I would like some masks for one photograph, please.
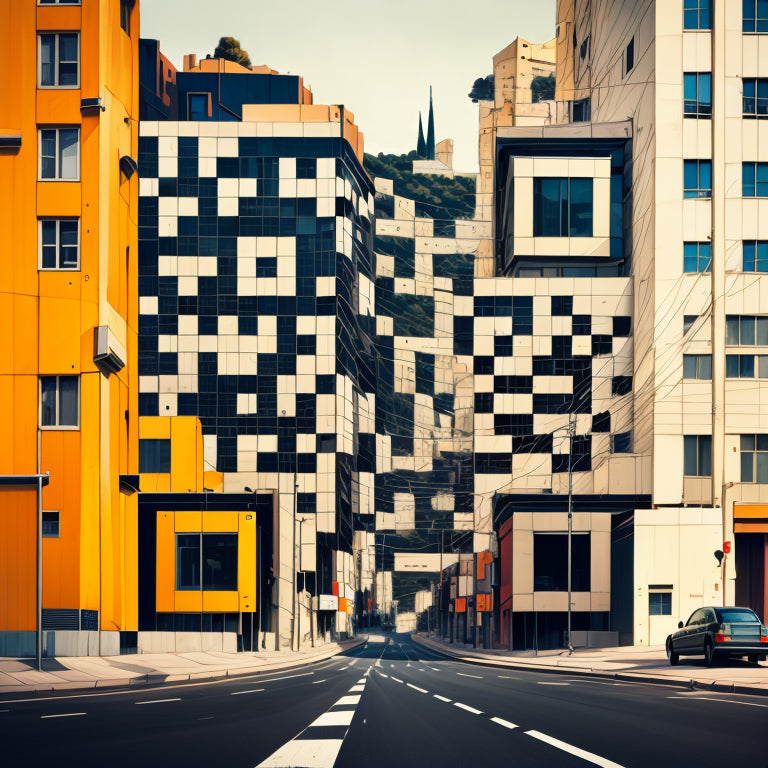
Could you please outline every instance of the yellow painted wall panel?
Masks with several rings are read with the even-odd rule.
[[[142,473],[140,476],[140,488],[143,493],[166,493],[170,492],[170,475],[166,473]]]
[[[143,416],[139,418],[139,439],[169,439],[171,436],[171,425],[170,418],[166,417],[155,417]]]
[[[257,568],[256,545],[256,514],[251,512],[239,512],[238,562],[238,593],[239,603],[238,610],[242,612],[253,612],[257,610]]]
[[[218,591],[206,591],[201,593],[203,597],[203,606],[202,610],[206,612],[237,612],[239,608],[238,592],[234,591],[230,592]],[[186,593],[176,592],[177,596]]]
[[[6,630],[29,631],[34,630],[36,625],[35,608],[36,582],[35,541],[36,521],[36,493],[27,491],[22,492],[0,491],[1,496],[0,533],[0,631]]]
[[[175,512],[175,532],[195,532],[199,533],[203,528],[203,515],[206,513],[195,511],[196,512]]]
[[[37,27],[41,30],[62,31],[79,29],[81,25],[81,6],[58,6],[54,7],[50,6],[37,6]]]
[[[171,457],[171,490],[175,492],[187,492],[202,491],[202,487],[197,486],[197,478],[199,470],[203,464],[203,456],[202,451],[198,452],[202,440],[197,438],[202,429],[198,417],[180,416],[170,417]]]
[[[18,375],[19,376],[0,375],[0,402],[13,404],[13,408],[8,408],[0,421],[0,474],[35,474],[38,470],[37,464],[38,380],[37,376]]]
[[[174,596],[175,586],[175,547],[174,512],[157,512],[156,553],[156,611],[161,612],[173,612],[175,608]]]
[[[80,372],[80,302],[65,299],[44,298],[40,299],[40,374],[71,374]]]
[[[239,523],[238,512],[209,512],[203,514],[203,531],[211,533],[214,532],[237,532]]]
[[[174,597],[174,610],[177,612],[200,612],[203,608],[203,593],[199,591],[177,591],[173,593]]]
[[[82,92],[78,89],[57,89],[38,89],[37,94],[37,105],[36,118],[38,126],[51,125],[69,125],[76,126],[81,124],[80,101]]]
[[[38,300],[33,296],[22,296],[16,295],[13,300],[13,322],[11,326],[12,330],[12,350],[11,354],[12,364],[11,371],[17,374],[32,374],[37,375],[38,369],[37,358]]]
[[[82,211],[81,183],[75,182],[66,182],[42,181],[37,184],[37,201],[36,208],[38,216],[80,216]],[[34,222],[35,227],[34,234],[34,242],[37,243],[37,233],[36,222]],[[37,162],[36,157],[33,174],[37,175]],[[37,246],[33,252],[35,256],[35,262],[37,262]],[[81,231],[81,243],[85,233]],[[36,134],[33,139],[37,142]]]

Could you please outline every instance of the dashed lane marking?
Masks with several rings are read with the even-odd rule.
[[[434,693],[433,697],[439,700],[444,702],[451,703],[452,700],[443,696]]]
[[[482,678],[484,677],[475,675],[457,672],[456,674],[459,676],[478,679],[484,679]]]
[[[396,682],[398,683],[402,683],[404,681],[400,679],[393,676],[392,675],[391,679]]]
[[[39,719],[49,719],[65,717],[84,716],[87,714],[84,712],[75,712],[71,713],[66,713],[47,715],[41,715]]]
[[[174,702],[177,701],[181,701],[181,699],[177,697],[178,698],[173,698],[154,700],[142,701],[138,701],[134,703],[137,705],[154,704]]]
[[[668,696],[667,699],[681,699],[691,701],[713,701],[723,703],[737,704],[756,707],[768,708],[768,705],[729,699],[723,699],[711,697],[697,696]]]
[[[231,695],[241,695],[254,693],[264,691],[262,690],[266,690],[262,688],[258,689],[252,689],[243,691],[233,692],[232,691]]]
[[[454,702],[454,706],[455,706],[471,713],[478,715],[483,714],[482,711],[476,709],[467,705],[458,702]]]
[[[582,759],[604,768],[623,768],[619,764],[595,754],[576,747],[535,730],[525,731],[525,734]]]
[[[327,682],[327,679],[325,679],[321,680],[313,681],[312,684],[318,684]]]
[[[509,729],[514,729],[520,727],[515,724],[501,718],[497,717],[490,718],[491,721]]]
[[[364,685],[356,685],[349,688],[350,692],[362,692],[364,689]]]
[[[419,692],[424,693],[428,693],[428,691],[424,689],[414,685],[410,683],[405,684],[411,688]]]
[[[563,686],[567,686],[571,684],[567,682],[558,682],[542,681],[538,681],[538,684],[542,685]]]
[[[502,675],[498,675],[498,678],[501,679],[515,679],[513,680],[519,679],[518,677],[514,676]]]

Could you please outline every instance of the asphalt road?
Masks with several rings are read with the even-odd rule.
[[[0,695],[0,764],[5,768],[47,766],[141,766],[223,766],[239,768],[327,767],[496,766],[507,763],[517,766],[686,766],[710,762],[768,768],[765,734],[768,721],[768,697],[696,692],[665,685],[626,683],[534,671],[495,669],[448,660],[411,643],[406,635],[372,635],[368,643],[342,656],[290,671],[200,683],[31,698]]]

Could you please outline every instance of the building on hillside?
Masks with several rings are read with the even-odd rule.
[[[0,312],[4,329],[0,339],[0,394],[8,409],[0,427],[0,601],[0,656],[35,655],[35,631],[41,629],[45,655],[116,654],[133,644],[137,626],[135,497],[138,437],[136,406],[138,393],[136,284],[138,268],[135,222],[137,211],[138,76],[133,66],[138,54],[139,13],[133,1],[60,3],[9,0],[0,6],[0,38],[14,72],[0,82],[0,174],[3,180],[0,211],[4,241],[0,287]],[[14,477],[49,474],[42,493],[42,626],[36,618],[36,508],[34,491],[13,486]]]
[[[173,466],[174,456],[151,452],[149,421],[195,416],[201,423],[204,492],[193,499],[172,489],[139,502],[139,531],[159,547],[140,552],[139,570],[157,583],[158,602],[140,599],[141,630],[160,632],[199,624],[237,629],[245,646],[270,644],[285,647],[353,631],[352,615],[357,592],[358,622],[364,622],[373,585],[366,534],[374,525],[373,493],[376,462],[375,266],[372,247],[373,186],[361,166],[363,139],[350,112],[342,106],[314,105],[300,78],[215,60],[186,58],[184,71],[176,71],[159,51],[157,41],[141,41],[141,79],[139,269],[140,455],[148,457],[143,472],[163,474],[158,462]],[[187,532],[205,540],[207,530],[228,535],[229,554],[220,551],[221,572],[257,552],[260,606],[245,598],[253,586],[250,574],[237,579],[237,591],[199,583],[192,596],[178,574]],[[163,512],[181,504],[208,505],[208,516],[176,512],[174,522]],[[250,521],[247,492],[255,494],[258,515]],[[254,611],[260,638],[250,634]],[[259,528],[255,538],[245,519]],[[161,546],[160,525],[168,527]],[[166,597],[159,601],[161,578]]]

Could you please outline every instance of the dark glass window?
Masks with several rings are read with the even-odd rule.
[[[711,380],[712,376],[712,358],[711,354],[683,354],[683,379],[694,379]]]
[[[612,379],[612,395],[616,396],[629,394],[632,390],[632,376],[614,376]]]
[[[743,272],[768,272],[768,241],[745,241],[743,243]]]
[[[711,198],[712,189],[711,178],[711,160],[704,160],[689,159],[684,161],[684,198]]]
[[[79,268],[79,219],[41,219],[39,223],[39,238],[40,269],[47,270],[75,270]]]
[[[568,545],[568,535],[564,533],[534,532],[534,591],[567,591],[568,587],[567,553]],[[573,592],[589,592],[591,583],[591,537],[589,533],[578,532],[571,535],[571,587]]]
[[[610,432],[611,417],[609,411],[606,411],[592,415],[592,433],[605,433]]]
[[[732,345],[751,346],[755,345],[762,346],[768,346],[768,316],[754,316],[726,315],[726,345]]]
[[[710,435],[686,435],[684,438],[684,474],[687,476],[707,477],[712,475],[712,439]]]
[[[171,443],[170,439],[139,439],[139,473],[170,473],[171,469]]]
[[[743,78],[743,117],[764,118],[768,117],[768,79],[764,78]]]
[[[649,592],[649,615],[672,615],[671,604],[672,592]]]
[[[60,515],[59,511],[42,511],[42,538],[59,538],[60,534]]]
[[[573,107],[572,122],[589,122],[591,118],[591,107],[590,98],[586,98],[573,101]]]
[[[748,33],[763,33],[768,32],[768,0],[743,0],[742,8],[743,10],[743,16],[742,31]]]
[[[121,27],[126,33],[130,35],[131,16],[135,4],[135,0],[120,0],[120,21]]]
[[[534,180],[534,236],[567,237],[591,237],[593,229],[593,180],[589,178],[570,178],[538,177]]]
[[[702,273],[709,272],[711,267],[711,244],[708,242],[686,242],[683,244],[684,258],[684,273]]]
[[[210,119],[208,112],[209,94],[205,93],[194,93],[188,95],[188,119],[191,121],[202,121]]]
[[[684,91],[684,116],[688,118],[710,118],[712,113],[711,80],[711,72],[695,72],[693,73],[684,73],[683,77]]]
[[[768,482],[768,434],[748,434],[740,436],[741,466],[741,482],[758,483],[764,484]]]
[[[56,34],[50,33],[38,35],[38,54],[39,58],[38,73],[38,84],[42,87],[76,88],[79,81],[79,33],[62,33]]]
[[[742,162],[742,193],[743,197],[768,197],[768,163],[762,162]]]
[[[40,427],[77,427],[79,423],[79,376],[40,376]]]
[[[634,36],[629,42],[625,50],[624,59],[624,71],[625,77],[634,67],[635,50],[634,41]]]
[[[176,535],[176,589],[182,591],[195,590],[224,591],[237,591],[237,575],[238,533],[185,533]]]
[[[711,8],[712,0],[684,0],[684,30],[711,30]]]
[[[631,430],[627,432],[611,434],[611,452],[615,454],[626,453],[632,453],[632,435]]]

